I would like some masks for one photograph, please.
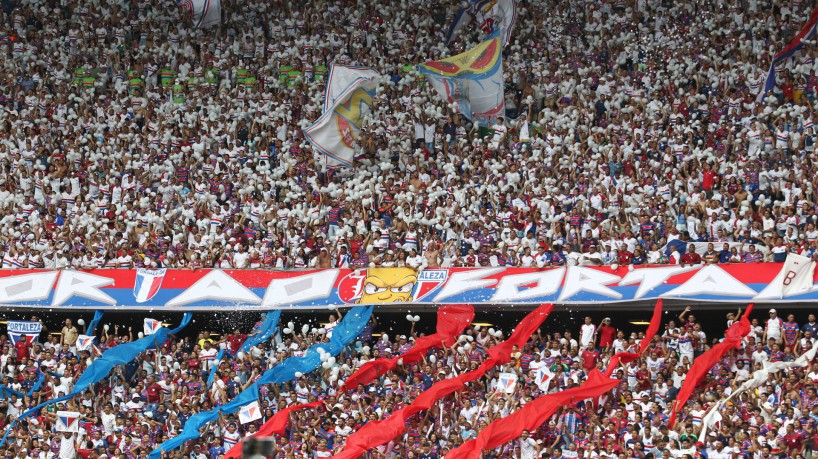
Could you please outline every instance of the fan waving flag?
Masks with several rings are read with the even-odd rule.
[[[818,6],[811,13],[808,19],[798,34],[779,52],[773,58],[764,85],[757,97],[758,102],[762,100],[766,94],[773,90],[776,86],[776,70],[777,65],[790,58],[798,51],[803,48],[804,44],[814,36],[816,31],[816,25],[818,25]]]
[[[503,392],[507,394],[512,394],[515,390],[517,385],[518,379],[517,375],[513,373],[501,373],[498,378],[497,390]]]
[[[252,421],[263,418],[261,411],[258,400],[251,403],[242,407],[241,408],[238,413],[239,421],[242,425]]]
[[[79,351],[92,350],[93,346],[94,337],[86,335],[79,335],[76,344],[77,350]]]
[[[418,69],[427,79],[440,96],[446,101],[457,105],[459,111],[468,119],[482,126],[487,126],[497,121],[504,113],[505,104],[503,71],[502,66],[502,46],[500,34],[496,33],[469,51],[442,60],[429,62],[419,65]]]
[[[144,320],[143,329],[144,335],[147,336],[156,333],[162,326],[162,322],[154,319],[146,318]]]
[[[534,372],[535,376],[535,383],[541,391],[547,391],[551,381],[553,377],[553,375],[548,369],[544,368],[539,368]]]
[[[23,340],[30,344],[37,341],[42,329],[42,325],[40,322],[28,321],[9,321],[7,324],[7,333],[12,345],[16,344],[18,341]]]
[[[447,42],[451,41],[460,31],[469,27],[478,28],[488,33],[499,32],[503,40],[504,45],[508,44],[517,16],[517,6],[515,0],[472,0],[469,5],[460,9],[449,29],[447,37]]]
[[[58,432],[64,432],[79,433],[79,420],[80,416],[78,412],[70,411],[57,411],[57,418],[55,427]]]
[[[323,114],[314,124],[303,131],[306,138],[323,158],[326,167],[351,167],[356,153],[361,150],[358,140],[365,118],[370,114],[380,76],[379,72],[363,67],[341,67],[337,69],[333,65],[325,98],[325,109]]]
[[[177,5],[185,16],[191,16],[194,26],[198,28],[202,28],[217,24],[221,21],[221,0],[177,0]]]

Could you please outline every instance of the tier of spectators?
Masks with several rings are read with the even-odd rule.
[[[813,5],[800,1],[661,2],[633,1],[520,1],[512,41],[503,52],[508,118],[488,129],[477,129],[442,102],[412,66],[467,49],[480,38],[479,26],[444,45],[446,32],[458,5],[451,2],[405,0],[384,5],[337,1],[313,3],[222,1],[223,21],[219,26],[197,31],[181,16],[175,2],[4,0],[0,28],[0,247],[3,268],[92,268],[175,267],[288,268],[346,266],[426,266],[548,265],[565,263],[626,264],[680,262],[661,247],[675,239],[704,242],[745,242],[726,261],[779,261],[790,251],[813,256],[817,248],[813,107],[818,69],[811,44],[779,67],[777,88],[760,101],[755,100],[773,55],[801,28]],[[360,141],[362,152],[353,169],[326,170],[300,131],[321,114],[327,72],[334,63],[371,66],[383,79]],[[766,246],[760,260],[749,245]]]
[[[729,353],[713,367],[683,410],[674,429],[667,429],[668,414],[692,361],[721,338],[705,334],[690,307],[668,321],[638,361],[616,367],[613,375],[623,382],[594,403],[582,400],[566,406],[540,427],[496,450],[485,452],[485,457],[523,459],[537,458],[567,459],[683,457],[761,459],[798,459],[810,456],[818,440],[818,364],[770,375],[767,384],[735,399],[725,408],[720,422],[707,438],[698,438],[704,412],[735,389],[766,362],[790,361],[813,347],[818,326],[814,314],[798,314],[807,321],[799,324],[791,312],[784,322],[772,308],[767,319],[752,318],[752,330],[740,349]],[[337,318],[331,316],[328,324],[288,327],[260,346],[216,362],[217,348],[236,352],[247,336],[239,330],[218,337],[202,331],[197,338],[172,339],[159,349],[145,353],[74,399],[44,408],[39,415],[14,426],[3,449],[6,458],[117,459],[142,458],[160,442],[179,433],[192,414],[223,404],[257,379],[261,373],[289,357],[299,356],[309,345],[324,341]],[[321,459],[341,450],[347,437],[365,423],[390,416],[436,382],[475,368],[486,358],[486,351],[502,339],[502,332],[477,326],[469,327],[452,348],[430,350],[421,363],[398,367],[366,386],[348,387],[338,385],[366,360],[403,354],[422,333],[413,326],[409,335],[387,336],[373,318],[361,338],[344,350],[334,363],[287,384],[261,387],[262,419],[244,424],[234,415],[224,416],[204,429],[201,438],[164,457],[217,458],[282,408],[321,399],[323,406],[293,413],[285,435],[275,436],[274,459]],[[371,458],[442,458],[448,451],[479,433],[487,424],[520,408],[537,396],[581,385],[591,369],[605,370],[613,353],[636,350],[644,334],[614,325],[607,317],[598,326],[587,317],[579,328],[568,329],[547,321],[522,348],[514,351],[511,361],[410,419],[405,433],[367,455]],[[42,371],[46,377],[39,389],[24,397],[2,392],[0,426],[5,426],[28,407],[71,391],[74,382],[99,354],[76,349],[77,329],[68,319],[57,334],[44,330],[40,343],[11,345],[4,335],[0,340],[0,380],[10,390],[29,393]],[[105,325],[98,333],[100,351],[134,339],[131,328]],[[57,410],[81,412],[79,434],[55,432]],[[517,373],[519,382],[512,394],[498,388],[499,373]],[[553,376],[546,386],[537,385],[536,370],[547,369]],[[212,366],[218,366],[213,384],[206,384]],[[737,317],[728,313],[727,325]]]

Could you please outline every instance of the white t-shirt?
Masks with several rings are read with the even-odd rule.
[[[580,343],[582,347],[587,347],[593,344],[596,330],[596,326],[592,324],[582,324],[580,331]]]

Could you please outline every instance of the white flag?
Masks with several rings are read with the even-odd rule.
[[[814,275],[815,264],[810,258],[792,253],[788,253],[787,257],[782,270],[784,274],[782,281],[782,297],[790,296],[808,292],[812,288]]]
[[[503,391],[507,394],[513,393],[516,387],[518,378],[515,373],[501,373],[499,376],[497,386],[497,390]]]
[[[261,418],[262,416],[258,400],[242,407],[239,411],[239,420],[241,424],[244,424]]]
[[[547,391],[550,384],[551,379],[553,378],[553,374],[546,368],[540,368],[535,371],[535,382],[541,391]]]
[[[80,334],[82,335],[78,335],[78,338],[76,342],[76,346],[78,351],[82,351],[89,350],[93,348],[93,344],[94,338],[93,336],[84,335]]]
[[[80,416],[78,412],[70,411],[58,411],[57,414],[56,426],[56,431],[61,432],[79,433],[79,418]]]
[[[145,336],[151,335],[157,332],[162,326],[162,322],[158,320],[148,318],[144,318],[143,331]]]
[[[191,16],[194,26],[198,28],[202,28],[217,24],[221,21],[221,0],[177,0],[177,4],[184,13]]]
[[[311,143],[318,154],[323,156],[323,162],[326,167],[351,167],[356,153],[360,151],[359,138],[365,117],[369,115],[380,77],[378,73],[370,69],[354,67],[345,67],[336,71],[334,66],[330,78],[325,97],[325,112],[314,124],[303,131],[306,138]]]

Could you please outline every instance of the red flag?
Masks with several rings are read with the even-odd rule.
[[[407,421],[416,413],[427,410],[438,400],[463,388],[465,384],[480,378],[493,367],[509,362],[514,346],[522,347],[547,317],[553,309],[553,305],[547,304],[539,307],[530,313],[519,323],[510,337],[506,340],[487,350],[488,358],[476,369],[453,378],[440,381],[422,393],[409,405],[395,412],[387,419],[367,423],[347,438],[344,449],[332,459],[351,459],[356,458],[365,452],[388,442],[405,431]]]
[[[670,428],[673,428],[678,413],[684,406],[687,401],[706,374],[729,350],[739,348],[744,337],[748,335],[751,330],[751,325],[747,318],[753,310],[754,305],[750,304],[745,312],[739,321],[732,324],[725,333],[725,337],[723,341],[715,345],[708,351],[695,358],[688,372],[685,380],[676,397],[668,424]]]
[[[581,385],[575,388],[541,396],[530,402],[509,416],[496,420],[480,431],[477,437],[452,450],[446,455],[444,459],[480,459],[482,451],[495,448],[519,437],[523,430],[534,430],[544,423],[561,407],[589,398],[595,398],[609,391],[618,385],[620,381],[605,376],[597,370],[592,370],[587,380]]]
[[[604,375],[610,377],[616,367],[620,363],[628,363],[635,360],[646,350],[653,338],[658,332],[661,322],[663,307],[663,303],[660,298],[656,304],[652,318],[644,338],[640,343],[639,351],[637,353],[621,352],[614,355],[611,359]]]
[[[457,338],[474,319],[474,310],[472,305],[443,305],[438,310],[436,328],[436,333],[428,336],[418,338],[412,348],[402,355],[391,358],[380,358],[368,362],[346,380],[345,386],[348,391],[354,389],[360,384],[366,385],[382,375],[398,366],[399,359],[405,364],[420,361],[429,349],[439,346],[452,346]],[[278,412],[264,424],[250,437],[268,437],[274,434],[283,435],[289,422],[289,415],[295,411],[317,407],[321,405],[321,401],[291,406]],[[244,439],[231,448],[224,457],[229,458],[240,458]]]

